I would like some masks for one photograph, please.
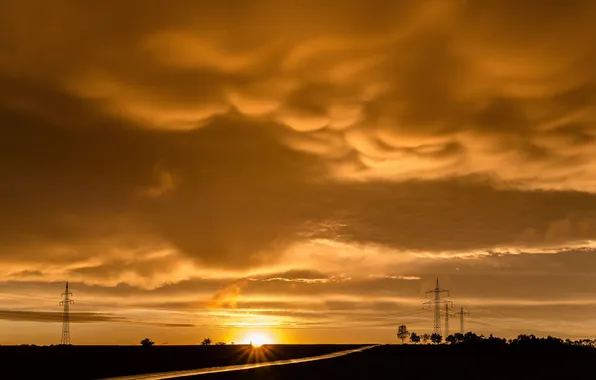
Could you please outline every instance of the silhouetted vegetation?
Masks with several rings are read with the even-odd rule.
[[[437,344],[441,343],[442,339],[442,337],[441,335],[437,333],[434,333],[430,335],[430,339],[433,343]]]
[[[203,345],[211,345],[212,342],[210,338],[206,338],[200,343]]]
[[[149,347],[153,346],[155,342],[149,339],[149,338],[145,338],[140,342],[141,346],[145,347]]]
[[[412,332],[410,336],[410,341],[415,344],[419,343],[421,339],[421,337],[417,334],[414,332]]]
[[[397,335],[400,340],[401,340],[402,344],[403,344],[410,334],[407,329],[406,325],[400,325],[398,329]]]
[[[491,334],[487,337],[481,334],[479,335],[472,332],[468,332],[465,334],[457,333],[449,335],[445,339],[445,343],[449,345],[482,346],[498,347],[529,348],[542,347],[540,348],[571,347],[583,347],[596,348],[596,339],[588,339],[586,338],[574,340],[567,339],[565,340],[551,336],[543,337],[537,337],[532,334],[529,335],[521,334],[517,337],[512,339],[508,339],[496,337]],[[429,339],[433,343],[438,344],[442,342],[442,335],[434,334],[430,335],[426,334],[419,335],[413,331],[410,336],[410,341],[414,343],[422,341],[425,345]]]
[[[488,338],[483,335],[478,335],[472,332],[464,334],[455,334],[448,337],[446,341],[454,345],[473,345],[477,346],[481,345],[490,346],[509,346],[514,348],[529,349],[548,349],[553,348],[576,347],[592,348],[596,347],[596,340],[588,339],[579,339],[573,341],[569,339],[565,340],[551,336],[543,337],[537,337],[532,334],[529,335],[521,334],[517,337],[509,340],[502,338],[495,337],[491,334]]]

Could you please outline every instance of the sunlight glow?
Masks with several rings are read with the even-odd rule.
[[[272,344],[272,341],[270,337],[264,334],[260,333],[251,333],[246,336],[245,341],[247,343],[253,346],[254,347],[259,347],[265,344]]]

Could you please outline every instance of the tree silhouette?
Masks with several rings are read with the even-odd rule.
[[[208,338],[203,339],[203,342],[202,340],[201,345],[211,345],[212,342],[211,339],[207,337]]]
[[[403,325],[403,324],[399,326],[397,334],[398,338],[402,341],[402,344],[404,344],[404,342],[410,335],[410,334],[407,329],[406,325]]]
[[[421,337],[414,332],[412,332],[410,336],[410,340],[411,342],[416,344],[420,342],[421,338]]]
[[[222,345],[226,345],[226,343],[222,341],[219,341],[214,344],[220,346]]]
[[[484,338],[483,334],[482,336],[481,334],[480,336],[472,332],[467,332],[467,333],[463,335],[463,339],[462,341],[466,343],[477,343],[481,342]]]
[[[464,334],[460,333],[456,333],[455,335],[454,333],[455,343],[459,343],[463,342],[465,337]]]
[[[449,335],[449,336],[445,338],[445,341],[451,344],[457,344],[461,343],[465,341],[465,337],[463,334],[459,333],[454,333],[456,334]]]
[[[145,338],[140,342],[141,346],[146,347],[150,347],[154,345],[156,343],[148,338]]]
[[[489,345],[493,347],[502,347],[506,345],[507,343],[506,339],[502,338],[494,337],[491,333],[490,336],[486,339],[484,339],[484,343]],[[559,344],[563,342],[561,340],[557,338]]]
[[[421,336],[421,341],[422,339],[423,344],[427,344],[427,343],[430,339],[430,335],[427,333],[426,333]]]
[[[433,343],[437,344],[441,343],[442,339],[442,336],[440,334],[434,333],[432,335],[431,333],[430,339]]]

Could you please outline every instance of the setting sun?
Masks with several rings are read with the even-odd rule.
[[[273,343],[270,337],[264,334],[260,333],[252,333],[248,335],[247,335],[245,339],[246,342],[254,347],[259,347],[265,344],[271,344]]]

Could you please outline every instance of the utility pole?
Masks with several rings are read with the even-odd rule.
[[[465,333],[464,326],[464,318],[466,315],[470,315],[470,313],[469,312],[465,312],[463,307],[461,307],[459,312],[458,312],[453,315],[460,318],[460,333],[463,334]]]
[[[433,333],[441,335],[441,305],[447,301],[441,300],[441,293],[447,293],[447,297],[450,295],[449,290],[443,290],[439,288],[439,281],[437,277],[436,281],[436,285],[435,289],[426,292],[426,298],[430,298],[427,296],[432,293],[433,297],[432,300],[425,302],[424,305],[430,309],[432,307],[434,312],[433,327]]]
[[[65,286],[65,291],[61,294],[64,298],[60,303],[61,306],[63,306],[63,321],[62,330],[61,345],[70,345],[70,334],[69,325],[70,321],[69,310],[70,304],[75,302],[69,298],[73,295],[69,290],[68,280]]]

